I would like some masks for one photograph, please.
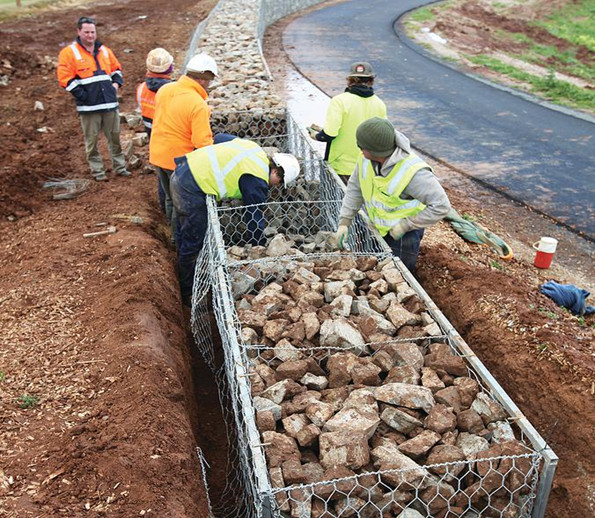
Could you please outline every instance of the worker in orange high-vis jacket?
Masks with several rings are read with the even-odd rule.
[[[173,159],[186,155],[195,149],[214,144],[210,123],[210,109],[206,102],[208,97],[207,90],[211,82],[217,75],[217,65],[213,58],[204,53],[192,57],[186,67],[186,73],[175,82],[165,85],[156,93],[155,113],[149,147],[150,155],[150,163],[156,166],[165,192],[165,203],[166,215],[170,223],[172,235],[175,235],[175,213],[171,199],[169,183],[171,175],[176,166]]]
[[[162,48],[155,48],[148,53],[146,60],[146,69],[147,67],[146,79],[137,88],[137,100],[147,135],[151,138],[152,126],[155,110],[155,99],[157,91],[163,86],[172,81],[173,63],[173,57],[168,51]],[[158,198],[160,207],[165,211],[165,193],[159,177],[158,178]]]
[[[86,155],[92,174],[97,181],[107,180],[102,157],[97,146],[100,130],[104,133],[107,140],[114,171],[120,176],[131,176],[126,169],[125,160],[120,141],[120,124],[117,93],[123,83],[122,68],[113,51],[97,40],[96,21],[92,18],[82,16],[77,23],[77,39],[60,51],[57,72],[59,84],[74,96],[84,135]]]

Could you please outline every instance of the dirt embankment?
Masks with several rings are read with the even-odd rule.
[[[123,112],[133,109],[135,85],[144,78],[146,53],[157,45],[169,48],[180,64],[195,27],[209,12],[215,1],[175,0],[168,2],[130,0],[49,11],[32,17],[0,24],[0,75],[7,76],[8,84],[1,87],[0,209],[2,240],[0,255],[0,325],[2,329],[0,356],[0,515],[10,517],[43,516],[207,516],[207,499],[195,446],[208,452],[211,465],[224,464],[224,436],[214,381],[191,353],[186,316],[182,315],[174,268],[174,252],[166,245],[164,220],[156,205],[156,179],[154,175],[113,178],[105,184],[92,183],[84,195],[72,201],[52,202],[40,185],[50,177],[89,178],[79,121],[71,98],[56,84],[55,67],[60,48],[74,39],[76,19],[83,13],[98,18],[98,37],[115,51],[124,68]],[[116,225],[116,234],[84,239],[83,233],[101,230],[100,223]],[[143,223],[133,224],[117,215],[138,215]],[[43,110],[34,111],[35,100],[43,103]],[[131,130],[125,128],[123,138],[131,137]]]

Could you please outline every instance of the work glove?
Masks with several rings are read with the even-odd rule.
[[[307,132],[308,130],[309,135],[312,139],[317,140],[316,136],[322,129],[321,127],[315,124],[310,125],[312,126],[307,127]]]
[[[401,219],[389,231],[390,236],[396,241],[400,240],[404,235],[406,233],[410,230],[408,224],[405,219]]]
[[[345,248],[349,234],[349,227],[346,225],[339,225],[336,235],[337,245],[338,243],[338,248],[341,250]]]

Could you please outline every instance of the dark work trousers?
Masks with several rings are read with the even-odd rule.
[[[189,168],[186,157],[175,158],[176,168],[170,179],[170,190],[176,214],[176,241],[178,249],[178,273],[183,303],[189,305],[192,294],[195,268],[197,257],[203,246],[207,230],[207,215],[206,194],[200,189]]]
[[[166,212],[165,197],[165,192],[163,187],[161,181],[159,174],[157,174],[158,199],[159,206],[164,213]],[[152,129],[152,127],[146,125],[147,123],[145,122],[145,130],[148,136],[149,140],[150,140]]]
[[[388,233],[384,238],[386,242],[390,247],[394,255],[401,259],[410,272],[414,272],[416,263],[419,253],[421,240],[424,234],[424,229],[418,229],[406,233],[400,240],[394,240]]]

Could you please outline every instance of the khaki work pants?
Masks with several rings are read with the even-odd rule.
[[[87,159],[93,176],[97,176],[105,172],[102,156],[99,152],[98,147],[98,140],[100,131],[104,132],[108,145],[113,169],[115,173],[121,173],[126,171],[125,158],[121,148],[120,137],[120,119],[118,110],[94,113],[79,113],[85,141],[85,147]]]

